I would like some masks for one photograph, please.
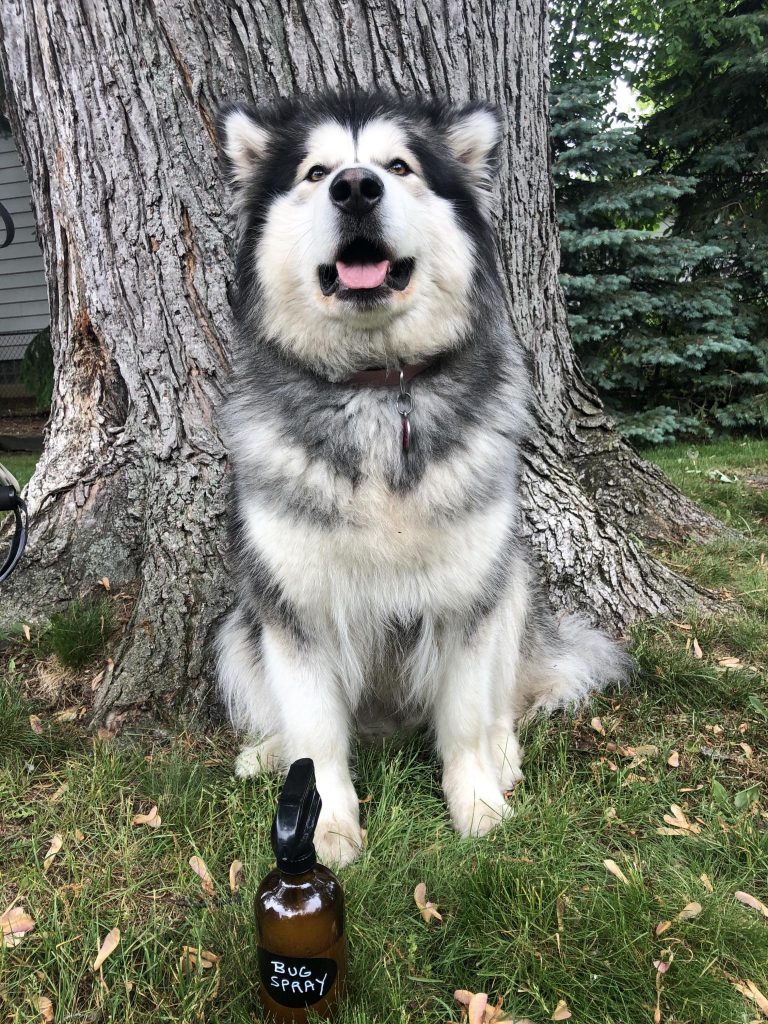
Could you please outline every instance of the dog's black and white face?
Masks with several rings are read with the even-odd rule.
[[[338,375],[352,367],[423,358],[456,344],[465,335],[472,308],[472,288],[479,266],[488,267],[490,187],[499,135],[499,119],[494,109],[484,105],[455,108],[436,103],[406,103],[382,96],[323,97],[313,101],[284,104],[265,112],[235,104],[220,114],[220,135],[236,197],[240,231],[238,273],[242,316],[263,332],[304,363]]]

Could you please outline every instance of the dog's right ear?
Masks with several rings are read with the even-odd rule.
[[[244,104],[232,104],[220,108],[216,121],[217,135],[221,151],[224,156],[230,184],[237,188],[243,187],[251,178],[268,151],[270,140],[270,132],[255,109]]]

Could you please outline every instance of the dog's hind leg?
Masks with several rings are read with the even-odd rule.
[[[241,778],[252,777],[265,770],[278,770],[285,765],[282,753],[282,739],[276,730],[278,722],[270,711],[273,705],[267,688],[261,651],[261,626],[252,624],[242,608],[238,606],[226,618],[217,636],[216,649],[218,688],[234,726],[246,733],[248,738],[235,762],[235,775]]]

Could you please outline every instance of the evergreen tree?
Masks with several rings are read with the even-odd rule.
[[[728,366],[747,355],[749,346],[744,325],[735,308],[733,287],[708,269],[722,257],[719,247],[669,232],[678,205],[697,189],[696,177],[654,171],[653,161],[644,154],[637,128],[626,120],[609,115],[610,83],[593,79],[554,86],[551,102],[553,161],[562,244],[561,277],[568,306],[571,331],[587,375],[598,384],[607,406],[628,436],[643,442],[663,442],[682,435],[709,435],[713,412],[720,408],[727,390],[720,381]]]
[[[695,179],[696,185],[678,200],[674,229],[675,235],[716,249],[696,270],[701,275],[719,275],[727,285],[739,309],[740,332],[748,341],[727,359],[712,361],[701,384],[708,393],[712,420],[722,428],[768,428],[768,13],[763,0],[744,0],[739,3],[705,0],[693,5],[676,0],[665,7],[645,90],[655,108],[644,129],[644,137],[659,169]]]

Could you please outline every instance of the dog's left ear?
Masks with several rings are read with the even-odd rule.
[[[220,108],[216,119],[217,135],[220,148],[224,156],[230,182],[235,188],[243,187],[251,178],[267,154],[270,143],[270,132],[256,110],[244,104],[233,104]]]
[[[500,111],[498,107],[485,103],[473,103],[455,110],[446,128],[446,139],[449,148],[458,162],[465,166],[474,180],[474,184],[485,192],[490,191],[498,166],[498,156],[502,125]]]

